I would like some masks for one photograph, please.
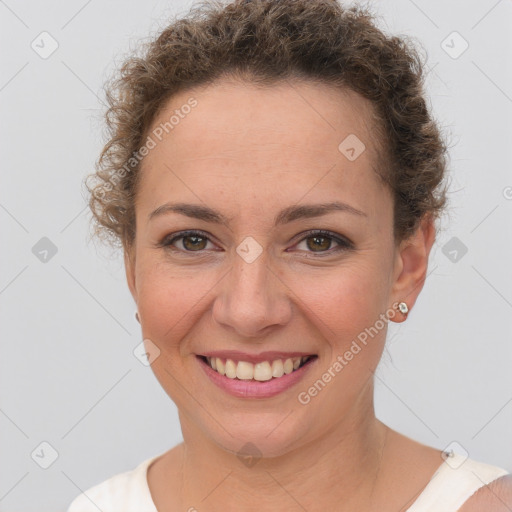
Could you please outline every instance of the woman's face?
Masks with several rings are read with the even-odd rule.
[[[275,456],[319,438],[344,422],[348,429],[373,417],[372,378],[384,346],[387,324],[381,320],[395,301],[406,300],[411,307],[422,286],[417,286],[424,248],[412,253],[393,245],[393,200],[372,169],[379,167],[368,102],[353,92],[342,93],[325,85],[288,83],[262,88],[247,84],[223,81],[209,87],[183,92],[172,98],[153,123],[136,204],[136,241],[131,259],[126,257],[127,279],[138,308],[145,342],[155,375],[179,409],[184,437],[198,434],[235,453],[249,442],[265,455]],[[240,379],[224,376],[207,365],[203,356],[214,357],[218,371],[239,372]],[[301,356],[313,356],[307,364],[290,373],[290,361]],[[313,207],[337,202],[340,207],[322,210]],[[180,212],[161,206],[187,204]],[[330,234],[315,234],[314,230],[327,230]],[[398,312],[393,321],[404,320]]]

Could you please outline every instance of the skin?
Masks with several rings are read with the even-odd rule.
[[[165,121],[193,95],[199,104],[144,158],[136,205],[136,239],[133,249],[125,252],[126,276],[141,319],[143,335],[158,347],[161,353],[152,364],[153,373],[178,408],[184,441],[157,459],[148,470],[148,485],[159,512],[174,510],[276,510],[399,511],[408,508],[442,462],[441,452],[397,433],[374,417],[374,373],[385,347],[386,326],[305,406],[296,399],[299,392],[307,390],[350,347],[353,340],[397,302],[405,301],[412,310],[423,285],[436,230],[427,216],[412,237],[398,245],[393,238],[393,198],[374,172],[380,161],[373,144],[371,105],[358,94],[312,83],[286,82],[264,88],[225,79],[209,86],[182,92],[172,98],[154,121],[152,129]],[[306,378],[291,389],[268,399],[247,399],[231,397],[208,381],[195,356],[211,349],[230,349],[256,353],[268,350],[300,351],[319,355]],[[283,207],[338,200],[364,212],[364,216],[339,211],[274,227],[273,218]],[[229,218],[228,226],[171,213],[148,220],[149,213],[165,203],[178,201],[210,206]],[[208,237],[195,252],[190,239],[173,242],[174,251],[159,244],[173,233],[190,229],[205,231]],[[306,230],[323,228],[352,241],[353,247],[335,253],[336,241],[329,238],[316,248]],[[366,150],[352,163],[337,148],[350,133],[365,143]],[[254,262],[246,263],[235,250],[246,236],[252,236],[264,250]],[[249,441],[262,453],[254,466],[246,467],[235,454]],[[402,322],[406,318],[397,312],[391,321]]]
[[[512,475],[507,475],[497,479],[489,484],[481,488],[460,508],[460,512],[510,512],[512,509]]]

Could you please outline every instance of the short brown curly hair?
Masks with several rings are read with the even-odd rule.
[[[387,36],[374,24],[374,16],[367,7],[358,6],[344,7],[335,0],[239,0],[226,4],[218,0],[203,0],[194,5],[185,18],[175,19],[156,38],[140,46],[141,52],[128,58],[116,76],[107,85],[106,94],[109,105],[106,117],[109,138],[96,165],[96,172],[87,177],[86,184],[90,194],[89,205],[93,214],[94,235],[130,250],[135,239],[135,201],[143,145],[149,129],[156,116],[175,93],[200,85],[207,85],[222,77],[235,76],[258,83],[270,84],[291,78],[331,84],[339,88],[350,88],[372,102],[379,150],[379,175],[392,190],[394,199],[394,242],[400,242],[413,233],[426,214],[438,219],[446,204],[446,186],[444,182],[447,158],[447,148],[438,125],[429,112],[423,93],[424,63],[408,37]]]

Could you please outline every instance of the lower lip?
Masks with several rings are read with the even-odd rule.
[[[222,375],[211,368],[201,357],[196,356],[203,370],[213,383],[231,395],[240,398],[267,398],[272,397],[290,388],[299,382],[306,374],[317,358],[314,358],[298,369],[289,374],[286,374],[279,378],[273,378],[267,381],[241,380],[236,378],[232,379]]]

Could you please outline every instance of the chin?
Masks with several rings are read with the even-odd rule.
[[[307,436],[305,421],[300,421],[298,411],[281,409],[274,412],[239,412],[229,415],[229,419],[220,426],[217,422],[212,422],[210,418],[198,420],[202,424],[203,434],[221,448],[241,458],[247,456],[273,458],[285,455],[297,447],[301,440]]]

